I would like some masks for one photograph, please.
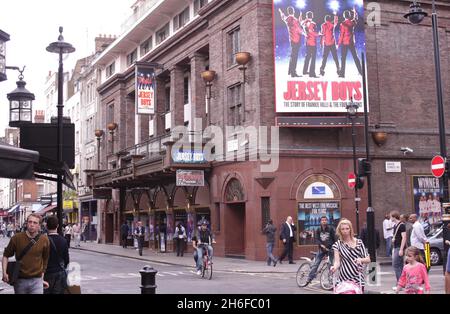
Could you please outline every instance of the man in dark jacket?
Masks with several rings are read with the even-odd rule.
[[[308,277],[307,284],[309,284],[316,276],[317,270],[323,258],[328,254],[330,261],[330,265],[334,264],[333,263],[334,251],[333,253],[332,246],[336,242],[335,233],[335,229],[330,225],[328,225],[328,220],[326,216],[322,216],[320,220],[320,227],[315,232],[315,240],[319,247],[319,250],[316,256],[309,275]]]
[[[284,247],[283,253],[281,255],[278,259],[278,261],[281,265],[283,259],[286,257],[287,254],[289,260],[289,264],[295,264],[295,262],[293,262],[293,244],[295,241],[295,234],[296,228],[294,224],[291,216],[287,216],[286,222],[281,225],[280,238],[283,241]]]
[[[266,238],[267,260],[267,265],[271,267],[271,263],[273,260],[273,266],[275,267],[277,263],[276,259],[273,255],[273,249],[275,241],[275,236],[276,228],[273,224],[272,218],[271,220],[270,218],[268,222],[266,225],[263,230],[263,233],[266,234]]]
[[[65,238],[57,233],[58,224],[58,220],[56,216],[50,216],[47,221],[48,235],[50,243],[50,253],[47,268],[43,279],[48,283],[49,287],[44,290],[44,294],[64,294],[65,290],[67,287],[67,276],[66,269],[69,262],[69,257],[68,244]]]
[[[125,220],[121,226],[120,231],[122,244],[123,248],[127,248],[127,242],[129,231],[129,227],[126,221]]]

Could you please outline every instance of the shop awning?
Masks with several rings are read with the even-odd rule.
[[[38,214],[43,215],[45,214],[50,211],[51,211],[57,207],[57,205],[48,205],[48,206],[42,209],[38,212],[35,213]]]
[[[38,162],[39,158],[39,153],[35,151],[23,149],[3,143],[0,143],[0,177],[4,178],[23,179],[32,179],[34,172],[34,164]]]
[[[32,211],[33,213],[37,213],[39,212],[48,206],[48,204],[43,205],[39,204],[33,204],[32,207]]]
[[[13,206],[8,210],[8,214],[13,214],[20,210],[20,204],[17,204]]]

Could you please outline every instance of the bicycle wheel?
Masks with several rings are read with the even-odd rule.
[[[311,269],[311,266],[309,262],[305,262],[299,266],[296,276],[297,285],[300,287],[305,287],[307,284],[308,277]]]
[[[211,280],[213,272],[213,265],[212,263],[208,265],[207,266],[207,274],[206,272],[205,277],[209,280]]]
[[[320,283],[322,289],[329,291],[333,289],[333,275],[331,271],[330,272],[330,267],[328,264],[324,264],[321,270]]]

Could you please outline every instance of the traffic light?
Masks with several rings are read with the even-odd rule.
[[[364,158],[359,158],[358,161],[358,172],[357,176],[356,185],[358,189],[362,189],[364,185],[364,177],[367,177],[369,173],[370,175],[371,169],[371,165],[369,161],[368,163],[368,160]]]

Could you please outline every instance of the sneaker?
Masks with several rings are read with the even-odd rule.
[[[310,284],[312,280],[310,279],[309,278],[306,282],[305,287],[309,285]]]
[[[202,274],[201,270],[198,270],[196,274],[200,276]]]

